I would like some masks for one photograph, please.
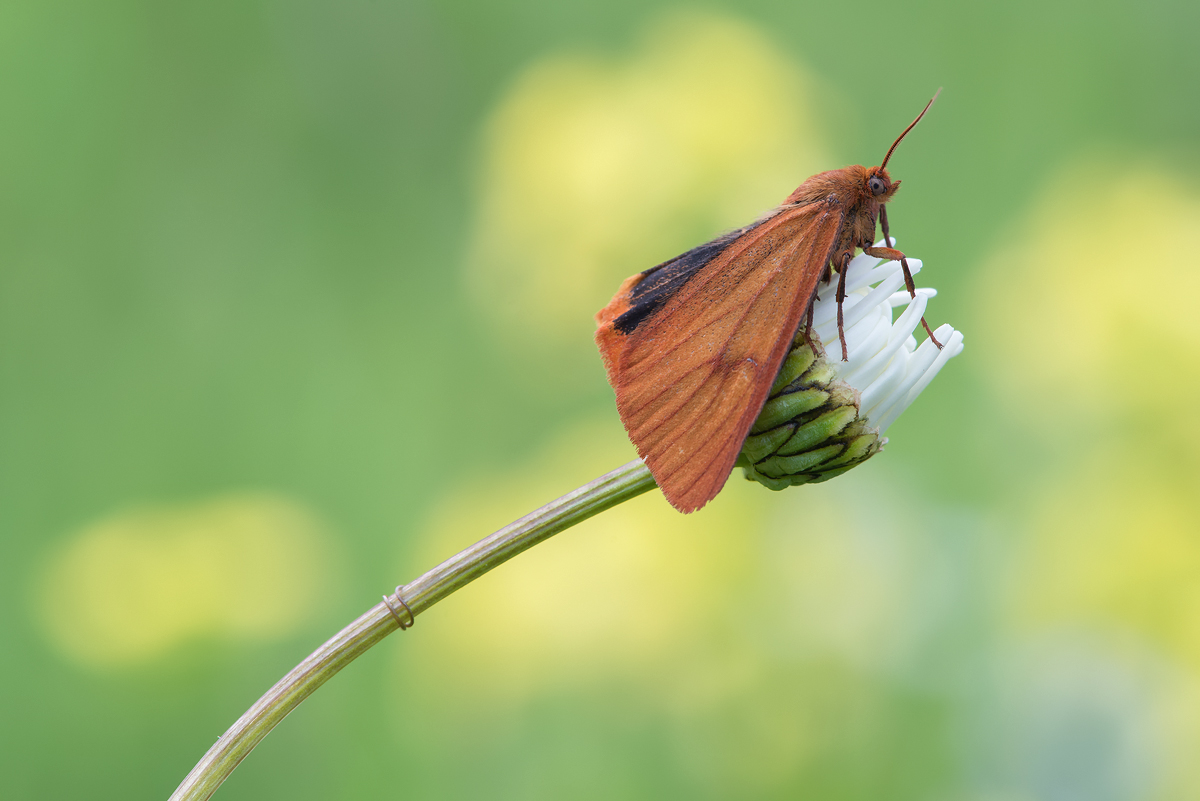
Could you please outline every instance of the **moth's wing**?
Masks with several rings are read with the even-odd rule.
[[[610,304],[597,314],[597,339],[625,428],[667,499],[681,512],[695,511],[714,497],[724,485],[750,429],[762,407],[828,260],[844,216],[838,205],[816,203],[784,209],[750,227],[736,231],[626,280]]]

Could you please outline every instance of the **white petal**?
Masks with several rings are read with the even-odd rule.
[[[928,339],[918,347],[913,334],[936,291],[930,288],[918,288],[914,297],[905,290],[901,264],[860,254],[849,263],[846,273],[846,297],[842,308],[849,360],[841,361],[836,298],[838,275],[834,274],[831,281],[818,286],[819,301],[814,304],[813,315],[814,334],[826,347],[827,357],[842,379],[861,393],[860,413],[883,432],[913,402],[946,363],[963,350],[963,335],[947,324],[938,328],[934,335],[945,346],[940,350]],[[923,265],[919,259],[907,259],[911,274],[919,272]],[[905,307],[893,323],[894,307]]]
[[[909,306],[896,323],[889,328],[889,335],[886,346],[878,351],[872,358],[871,368],[845,374],[842,378],[862,392],[866,392],[868,388],[894,359],[907,364],[907,357],[912,348],[908,348],[906,353],[904,346],[911,341],[915,343],[911,336],[925,309],[925,298],[919,294],[917,301]]]
[[[878,423],[881,433],[904,411],[928,385],[950,358],[954,357],[963,350],[963,335],[946,323],[935,330],[935,336],[944,346],[939,351],[930,340],[925,341],[914,355],[907,375],[908,391],[881,418]]]

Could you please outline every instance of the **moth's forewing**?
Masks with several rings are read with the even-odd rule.
[[[728,234],[625,281],[613,300],[597,314],[596,339],[616,394],[619,413],[631,438],[668,500],[682,512],[695,511],[714,497],[724,485],[752,423],[758,415],[828,260],[844,216],[840,208],[823,202],[783,209],[758,223]]]

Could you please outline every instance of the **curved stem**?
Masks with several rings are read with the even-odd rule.
[[[377,604],[317,649],[271,688],[220,737],[169,798],[173,801],[208,799],[233,770],[280,721],[333,675],[399,627],[401,622],[388,607],[400,608],[399,595],[414,617],[468,583],[534,545],[590,517],[645,492],[656,484],[641,460],[635,460],[554,501],[490,535],[406,585],[397,588],[396,594]]]

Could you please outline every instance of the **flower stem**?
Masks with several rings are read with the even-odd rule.
[[[234,769],[277,724],[328,679],[395,630],[452,593],[530,547],[594,515],[652,489],[656,483],[641,460],[635,460],[563,496],[490,535],[406,585],[397,588],[396,594],[371,608],[302,661],[247,710],[209,750],[170,797],[170,801],[196,801],[209,798]],[[413,618],[408,618],[403,611],[406,606]],[[399,618],[389,608],[401,610]]]

